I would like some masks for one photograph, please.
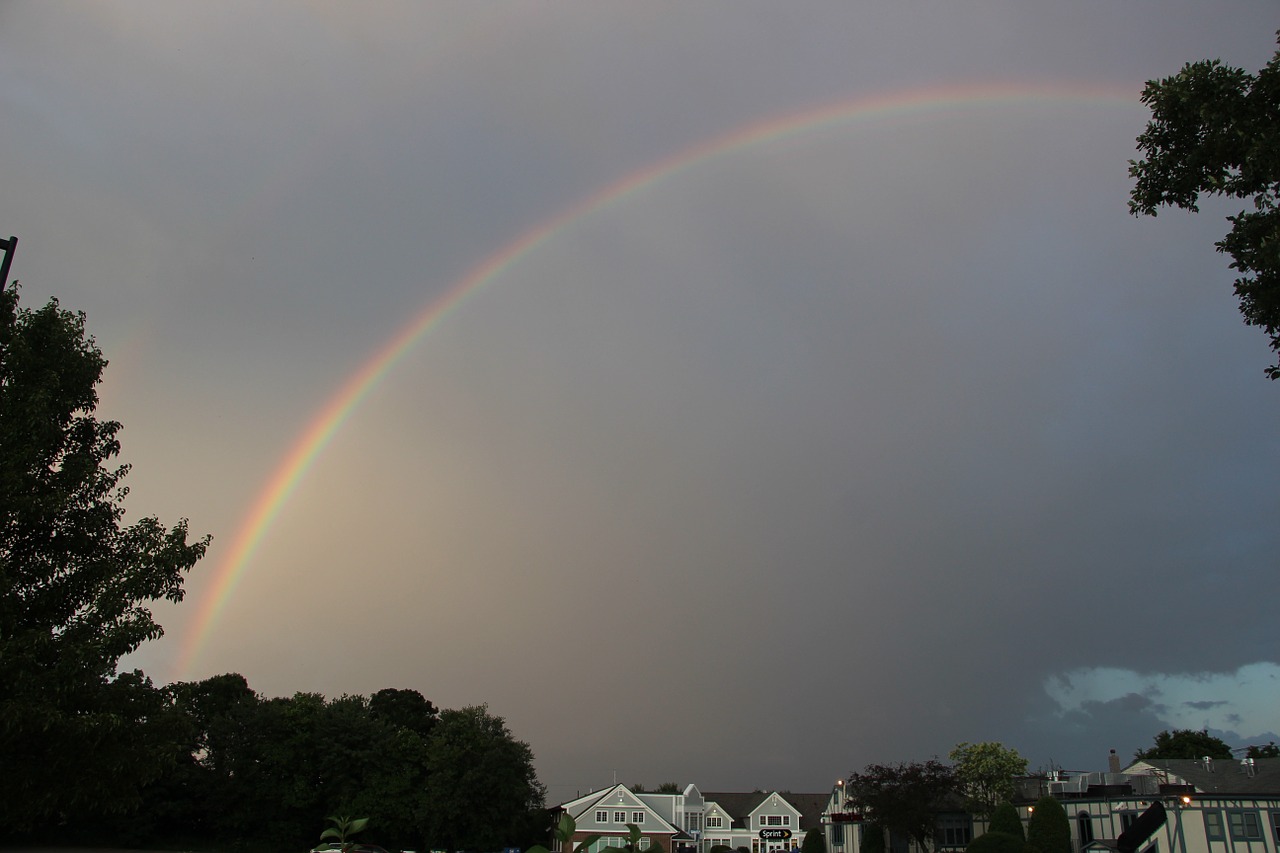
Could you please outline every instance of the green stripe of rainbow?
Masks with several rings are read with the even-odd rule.
[[[718,156],[820,130],[922,112],[995,105],[1031,105],[1045,102],[1086,105],[1113,104],[1138,108],[1140,87],[1111,84],[1040,84],[972,83],[912,89],[835,103],[804,111],[754,122],[681,151],[618,180],[533,227],[486,258],[406,324],[343,384],[311,421],[268,480],[241,523],[231,547],[218,566],[212,586],[198,606],[198,613],[182,644],[176,669],[178,677],[189,677],[189,671],[276,517],[295,491],[304,476],[344,422],[392,367],[457,305],[574,223],[651,185]]]

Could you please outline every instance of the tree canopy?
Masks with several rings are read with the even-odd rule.
[[[164,633],[149,609],[150,602],[182,600],[184,576],[205,553],[208,537],[190,543],[185,519],[168,529],[152,516],[123,525],[126,465],[109,466],[120,451],[120,423],[96,419],[97,387],[107,362],[85,329],[85,315],[62,310],[56,300],[35,311],[20,308],[17,284],[0,292],[0,683],[6,685],[0,700],[0,811],[9,826],[38,825],[67,812],[117,812],[137,805],[140,787],[160,774],[173,756],[164,698],[141,673],[117,674],[118,659]]]
[[[1280,51],[1255,75],[1216,59],[1189,63],[1175,76],[1148,82],[1141,97],[1153,116],[1137,142],[1143,159],[1130,162],[1130,174],[1135,180],[1129,207],[1134,215],[1155,215],[1161,206],[1174,206],[1197,212],[1200,195],[1252,200],[1253,208],[1228,217],[1232,229],[1215,247],[1232,258],[1231,267],[1239,273],[1234,286],[1246,324],[1261,327],[1271,339],[1271,350],[1280,352],[1280,194]],[[1280,378],[1279,361],[1265,370],[1271,379]]]
[[[1156,735],[1152,747],[1135,752],[1135,759],[1198,759],[1206,756],[1216,759],[1230,760],[1232,756],[1231,748],[1226,742],[1206,731],[1184,730],[1165,730]]]
[[[989,818],[1000,802],[1011,799],[1014,793],[1013,778],[1026,772],[1028,762],[1015,750],[996,742],[971,743],[961,742],[948,755],[954,763],[953,770],[959,789],[965,797],[967,810]]]
[[[860,853],[883,853],[886,846],[884,828],[879,824],[872,821],[868,821],[862,825],[861,836],[861,841],[859,849]]]
[[[337,815],[334,831],[348,837],[367,821],[369,839],[399,849],[524,847],[544,834],[543,790],[533,770],[531,750],[483,707],[442,712],[415,690],[393,689],[329,700],[314,692],[269,699],[258,696],[238,673],[158,687],[141,672],[118,672],[119,659],[162,633],[149,608],[155,600],[181,601],[185,576],[205,553],[209,538],[190,541],[185,520],[166,528],[153,516],[124,524],[125,465],[111,464],[120,451],[120,424],[95,417],[105,359],[86,330],[84,317],[52,302],[37,311],[21,310],[16,288],[0,290],[0,684],[0,812],[11,843],[156,849],[304,849],[314,843],[326,817]]]
[[[493,850],[511,846],[525,846],[541,837],[543,830],[539,823],[546,793],[533,768],[533,753],[527,744],[512,737],[503,718],[489,714],[486,705],[443,711],[427,742],[427,758],[425,834],[437,848]]]
[[[1276,758],[1280,757],[1280,749],[1274,741],[1270,741],[1267,745],[1250,745],[1246,751],[1245,757],[1257,759],[1260,758]]]
[[[868,765],[861,773],[854,773],[848,778],[847,795],[856,806],[866,811],[874,822],[885,829],[909,837],[924,851],[931,849],[938,807],[942,799],[954,790],[955,781],[951,768],[935,760],[923,762],[902,763],[895,765]]]

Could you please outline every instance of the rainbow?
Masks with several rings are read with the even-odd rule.
[[[197,605],[197,614],[181,645],[176,670],[179,677],[186,677],[271,526],[313,464],[350,415],[405,354],[467,298],[578,221],[622,201],[644,189],[719,156],[821,130],[920,113],[969,107],[1033,105],[1051,102],[1058,104],[1139,106],[1140,85],[971,83],[911,89],[839,102],[754,122],[680,151],[621,178],[536,225],[488,256],[433,300],[371,355],[317,412],[264,485],[241,522],[230,547],[217,566],[211,588]]]

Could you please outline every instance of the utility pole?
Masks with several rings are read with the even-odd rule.
[[[5,251],[3,262],[0,262],[0,291],[3,291],[7,284],[12,259],[16,246],[17,240],[16,236],[12,236],[6,240],[0,240],[0,247]]]

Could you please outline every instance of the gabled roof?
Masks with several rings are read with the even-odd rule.
[[[1187,759],[1144,759],[1136,762],[1124,771],[1133,775],[1168,774],[1168,784],[1178,784],[1180,780],[1193,786],[1197,792],[1216,794],[1280,795],[1280,758],[1253,759],[1251,770],[1242,760],[1211,760],[1206,764],[1203,760]]]
[[[717,805],[730,816],[736,829],[749,829],[748,820],[751,814],[767,799],[775,795],[786,802],[800,813],[799,830],[807,830],[821,825],[821,816],[830,801],[830,794],[767,792],[755,791],[747,793],[735,792],[703,792],[703,796],[708,805],[713,803]]]
[[[618,784],[608,788],[603,789],[579,797],[574,800],[562,804],[560,807],[576,819],[594,807],[608,807],[603,801],[611,795],[615,795],[613,800],[617,801],[615,793],[620,791],[633,798],[634,796],[625,785]]]
[[[562,804],[561,808],[571,815],[579,824],[592,823],[584,818],[594,810],[625,810],[642,809],[656,820],[659,828],[655,830],[649,826],[645,828],[647,832],[672,833],[678,835],[682,832],[670,823],[648,803],[622,784],[617,784],[609,788],[601,790]],[[611,826],[607,829],[595,830],[610,834],[621,832],[620,828]]]
[[[708,803],[715,803],[730,816],[736,828],[746,828],[747,820],[752,812],[768,795],[759,791],[745,793],[739,792],[703,792],[704,801]]]

